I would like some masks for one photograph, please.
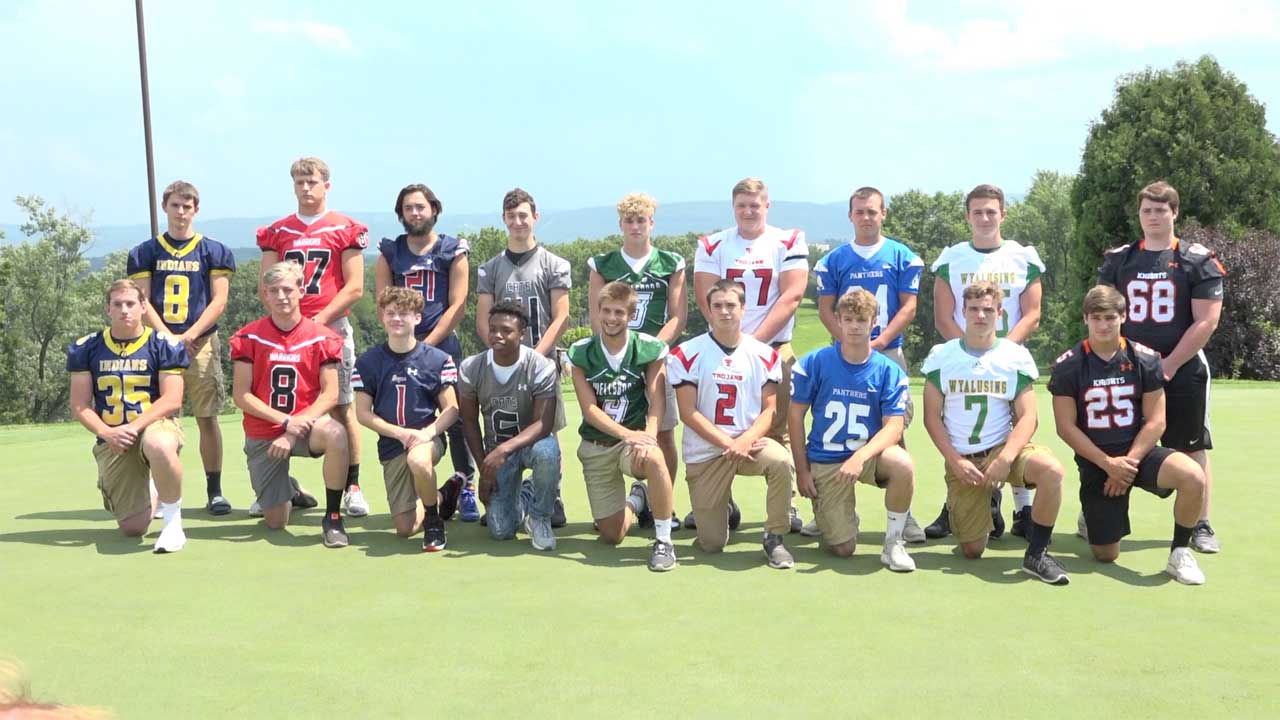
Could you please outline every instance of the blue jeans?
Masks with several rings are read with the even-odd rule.
[[[550,435],[510,455],[497,473],[497,488],[490,497],[486,507],[488,514],[488,528],[493,539],[504,540],[513,538],[526,513],[534,517],[549,518],[553,510],[561,479],[561,452],[555,435]],[[531,470],[532,497],[522,497],[521,489],[523,470]]]

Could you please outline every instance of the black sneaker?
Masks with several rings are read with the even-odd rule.
[[[671,518],[672,524],[672,531],[680,530],[682,526],[681,521],[678,515],[673,511]]]
[[[696,522],[694,512],[691,510],[685,517],[682,522],[683,529],[696,530]]]
[[[993,540],[1001,538],[1004,534],[1006,525],[1001,512],[1002,491],[998,488],[992,490],[991,499],[991,511],[993,528],[989,534],[989,538]]]
[[[230,503],[224,496],[218,494],[209,498],[206,509],[209,514],[215,516],[219,516],[228,514],[232,511],[232,507]]]
[[[654,525],[654,519],[653,514],[648,504],[647,493],[647,488],[645,484],[636,480],[631,486],[629,496],[637,499],[636,504],[643,509],[636,513],[635,512],[637,524],[642,528],[652,528]]]
[[[424,522],[424,534],[422,546],[423,552],[437,552],[446,548],[447,541],[443,515],[433,519],[429,519]]]
[[[456,511],[464,482],[455,475],[441,485],[439,491],[440,495],[439,502],[439,514],[442,521],[451,519]]]
[[[553,511],[550,517],[550,523],[552,528],[563,528],[567,523],[564,505],[560,496],[558,495],[555,500]]]
[[[342,516],[338,513],[333,513],[325,516],[322,521],[322,536],[324,546],[330,548],[339,548],[349,546],[349,537],[343,524]]]
[[[675,551],[672,545],[662,540],[655,540],[652,547],[651,556],[649,562],[649,569],[654,572],[665,572],[671,570],[676,566],[677,562]]]
[[[1045,550],[1037,554],[1027,553],[1024,557],[1022,568],[1024,572],[1052,585],[1069,585],[1069,578],[1063,566]]]
[[[949,522],[949,511],[945,504],[944,504],[937,519],[925,528],[925,534],[927,539],[937,539],[945,537],[951,534],[951,530]]]
[[[1011,534],[1026,539],[1028,538],[1031,525],[1031,505],[1019,510],[1015,511],[1013,515],[1013,522],[1010,531]]]
[[[804,522],[800,517],[796,507],[792,506],[790,509],[789,522],[790,520],[790,534],[800,533],[804,526]]]
[[[296,478],[290,476],[289,479],[294,491],[291,501],[292,508],[305,509],[310,509],[318,506],[318,501],[315,496],[302,489]]]
[[[730,503],[728,521],[729,530],[737,530],[741,523],[741,511],[738,505],[730,498]]]

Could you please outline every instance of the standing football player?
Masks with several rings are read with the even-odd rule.
[[[364,267],[363,252],[367,244],[367,227],[349,217],[327,208],[327,195],[331,188],[329,167],[320,158],[304,157],[294,162],[290,169],[298,211],[258,230],[257,243],[262,252],[261,269],[263,273],[280,260],[293,261],[304,270],[304,292],[301,299],[301,311],[305,317],[334,330],[343,341],[338,392],[332,415],[346,428],[349,445],[349,461],[344,502],[348,514],[354,517],[367,516],[369,508],[359,485],[360,430],[351,406],[354,396],[350,382],[355,360],[354,337],[348,317],[351,308],[363,294]],[[314,507],[315,499],[300,491],[294,501],[297,506]]]
[[[1166,428],[1165,378],[1158,353],[1120,334],[1126,315],[1126,300],[1115,288],[1099,284],[1086,294],[1082,310],[1089,337],[1056,359],[1050,382],[1057,433],[1074,450],[1081,483],[1079,494],[1092,553],[1102,563],[1114,562],[1119,556],[1120,540],[1131,532],[1128,513],[1131,491],[1135,486],[1164,499],[1177,491],[1174,507],[1174,532],[1165,572],[1183,584],[1203,585],[1205,578],[1189,548],[1201,508],[1204,479],[1200,466],[1186,454],[1155,445]]]
[[[1162,367],[1166,380],[1167,426],[1161,439],[1162,446],[1186,453],[1203,468],[1205,480],[1203,503],[1190,547],[1202,553],[1219,553],[1221,546],[1210,523],[1212,475],[1207,451],[1213,448],[1209,424],[1210,369],[1202,349],[1218,326],[1222,308],[1225,270],[1214,251],[1198,243],[1182,244],[1174,231],[1179,208],[1179,193],[1165,181],[1148,185],[1138,193],[1137,206],[1144,239],[1106,252],[1099,274],[1099,283],[1115,287],[1126,296],[1128,310],[1123,329],[1125,336],[1158,352],[1162,357]]]
[[[145,535],[156,508],[148,476],[154,478],[163,525],[153,551],[160,554],[181,551],[186,541],[181,519],[181,486],[183,470],[179,457],[184,435],[173,417],[182,407],[183,375],[190,362],[185,345],[178,339],[143,325],[147,296],[132,279],[113,282],[106,292],[106,312],[111,322],[107,328],[79,339],[67,350],[67,369],[70,374],[70,409],[73,416],[98,439],[92,451],[98,468],[98,485],[105,509],[113,515],[122,534],[133,538]]]
[[[184,390],[200,433],[200,454],[206,476],[207,512],[213,515],[226,515],[233,509],[221,489],[223,442],[217,418],[226,400],[217,322],[226,308],[231,276],[236,268],[235,258],[223,244],[194,231],[193,221],[199,210],[199,192],[191,183],[176,180],[162,192],[162,206],[167,218],[167,232],[133,247],[128,256],[127,272],[147,297],[145,322],[156,330],[176,338],[186,347],[191,362],[184,375]]]

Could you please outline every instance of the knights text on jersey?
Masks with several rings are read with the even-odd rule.
[[[185,333],[201,316],[212,299],[212,278],[230,276],[236,269],[235,257],[222,243],[197,233],[187,241],[175,241],[166,233],[142,242],[130,251],[127,261],[127,274],[134,279],[149,278],[149,301],[170,331],[177,334]],[[202,337],[217,330],[216,322],[203,333]]]
[[[181,374],[190,362],[185,346],[173,336],[145,327],[139,337],[121,342],[111,337],[110,328],[79,338],[68,348],[66,368],[69,373],[88,373],[91,377],[94,410],[106,425],[114,427],[131,422],[148,409],[154,400],[160,396],[160,377],[167,373]]]
[[[792,367],[792,401],[810,406],[812,421],[806,441],[806,455],[811,462],[824,463],[842,462],[864,445],[882,429],[884,417],[905,415],[909,391],[907,375],[897,364],[878,351],[872,351],[866,362],[857,364],[848,362],[842,357],[839,345],[825,346],[806,355]]]
[[[741,329],[747,333],[754,333],[763,322],[769,311],[778,300],[782,273],[792,270],[808,270],[808,250],[803,231],[781,229],[768,225],[763,234],[754,240],[746,240],[739,235],[736,227],[699,238],[695,251],[694,273],[710,273],[720,278],[734,280],[743,284],[746,290],[746,300]],[[795,320],[793,315],[770,342],[786,342],[791,340]]]
[[[352,379],[353,390],[370,396],[375,414],[383,420],[400,427],[420,430],[435,420],[438,410],[437,396],[444,388],[456,385],[458,374],[456,365],[445,352],[419,341],[408,353],[396,353],[385,343],[380,344],[362,354],[357,360]],[[397,439],[379,435],[378,444],[379,460],[385,462],[406,451],[404,447]]]
[[[674,252],[653,248],[646,261],[637,268],[633,268],[620,249],[589,258],[587,262],[590,269],[600,274],[605,282],[622,281],[633,287],[637,295],[636,309],[629,323],[629,328],[656,336],[668,319],[668,304],[669,288],[673,274],[685,268],[685,260]]]
[[[1151,349],[1122,337],[1119,348],[1111,359],[1105,360],[1097,355],[1086,339],[1062,355],[1054,363],[1048,387],[1053,395],[1073,398],[1076,405],[1076,424],[1097,447],[1112,456],[1126,453],[1144,424],[1143,398],[1146,393],[1162,390],[1164,385],[1160,356]]]
[[[341,362],[344,340],[332,330],[305,317],[289,331],[282,332],[268,315],[248,324],[236,332],[229,341],[232,362],[246,362],[252,365],[251,393],[273,409],[288,415],[293,415],[311,406],[319,396],[321,369],[324,364]],[[244,412],[243,423],[246,438],[273,440],[284,432],[283,426]]]
[[[309,226],[293,213],[257,231],[257,244],[262,251],[275,251],[282,261],[291,260],[302,266],[304,271],[304,291],[300,306],[305,317],[312,318],[326,307],[345,284],[342,262],[342,254],[348,250],[363,251],[367,245],[367,230],[366,226],[340,213],[328,211]]]
[[[664,361],[668,353],[666,343],[646,333],[629,330],[626,347],[616,369],[610,362],[600,336],[592,336],[575,342],[567,352],[571,363],[582,370],[596,397],[596,402],[612,420],[631,430],[643,430],[649,408],[648,396],[646,390],[646,372],[651,363]],[[596,428],[584,419],[578,433],[585,439],[604,444],[611,444],[618,439]]]
[[[1039,374],[1034,360],[1025,347],[1004,339],[997,339],[993,347],[984,351],[972,350],[965,347],[961,337],[935,346],[925,360],[922,368],[928,382],[944,395],[943,418],[951,444],[959,453],[967,455],[985,451],[1005,441],[1012,429],[1014,400],[1030,387]]]
[[[876,338],[897,313],[900,307],[899,293],[918,295],[923,263],[922,259],[903,244],[891,238],[882,237],[880,242],[870,254],[864,257],[852,241],[840,245],[821,258],[814,268],[818,295],[838,298],[854,288],[864,289],[876,296],[879,312],[876,323],[872,330],[872,339]],[[901,347],[903,342],[900,334],[886,344],[888,348]]]
[[[991,281],[1000,286],[1005,293],[1002,317],[997,329],[997,335],[1002,338],[1022,319],[1021,294],[1045,272],[1045,266],[1034,247],[1022,245],[1006,238],[996,249],[980,250],[967,241],[944,249],[932,266],[931,270],[948,283],[955,301],[953,318],[962,331],[966,324],[963,314],[962,294],[965,288],[976,281]]]
[[[420,293],[424,300],[421,321],[415,329],[415,336],[422,339],[435,328],[448,305],[451,266],[456,259],[469,253],[469,246],[466,240],[447,235],[439,235],[433,246],[422,255],[415,254],[409,246],[407,235],[401,235],[394,239],[384,237],[379,245],[379,251],[391,271],[392,284],[399,287],[408,287]]]
[[[556,289],[571,290],[570,263],[538,244],[515,265],[505,250],[479,267],[477,273],[477,293],[492,295],[494,304],[506,300],[515,300],[524,307],[530,318],[523,343],[536,348],[552,319],[551,291]]]

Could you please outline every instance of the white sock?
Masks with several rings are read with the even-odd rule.
[[[654,522],[655,528],[655,535],[656,539],[671,544],[671,539],[672,521],[669,515],[664,519],[655,518]]]
[[[163,525],[165,528],[172,522],[176,520],[180,527],[181,523],[181,499],[171,503],[160,502],[159,509],[162,515]]]
[[[1033,494],[1032,490],[1022,487],[1011,487],[1014,501],[1015,509],[1020,511],[1027,507],[1031,506],[1033,501]]]
[[[902,537],[909,512],[901,512],[887,511],[887,517],[886,542],[890,539]]]

